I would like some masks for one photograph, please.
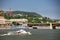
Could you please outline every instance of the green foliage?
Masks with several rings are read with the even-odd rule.
[[[22,18],[28,19],[28,22],[30,22],[30,23],[41,23],[41,21],[43,21],[43,23],[46,23],[48,21],[48,22],[56,22],[46,17],[43,17],[42,16],[34,12],[12,11],[12,13],[13,15],[12,16],[10,16],[4,13],[4,11],[2,11],[3,13],[1,14],[0,15],[5,17],[5,19],[22,19]],[[13,22],[14,25],[16,25],[16,22]],[[17,14],[21,14],[23,16],[17,15]],[[39,19],[40,17],[42,17],[42,19]],[[14,15],[16,15],[14,16]]]
[[[20,24],[16,22],[12,22],[13,25],[20,25]]]
[[[12,22],[13,25],[17,25],[17,23],[16,22]]]

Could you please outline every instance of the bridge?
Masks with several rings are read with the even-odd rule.
[[[60,23],[28,23],[29,28],[30,27],[35,26],[49,26],[51,30],[52,29],[56,29],[56,27],[60,27]]]

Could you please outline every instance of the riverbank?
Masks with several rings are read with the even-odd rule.
[[[9,28],[0,28],[0,30],[11,29]]]
[[[30,29],[50,29],[50,27],[48,26],[34,26],[32,27],[28,27],[29,30]],[[9,28],[0,28],[0,30],[12,29],[20,29],[18,28],[11,28],[7,27]],[[56,27],[56,29],[60,29],[60,25],[59,27]],[[27,28],[25,28],[23,29],[27,29]]]

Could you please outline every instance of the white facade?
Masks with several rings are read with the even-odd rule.
[[[0,19],[0,24],[5,24],[6,19]]]
[[[6,19],[0,19],[0,24],[6,24],[14,22],[23,23],[27,23],[29,21],[26,19],[8,19],[10,20]]]
[[[29,20],[26,19],[11,19],[8,21],[14,22],[12,21],[20,22],[18,21],[25,22]]]

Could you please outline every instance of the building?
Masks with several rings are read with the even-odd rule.
[[[14,22],[21,24],[26,23],[28,23],[28,20],[26,19],[8,19],[10,20],[6,19],[0,19],[0,24],[12,24]]]
[[[7,24],[9,20],[6,19],[2,16],[0,16],[0,24]],[[9,23],[10,23],[10,22],[9,21]]]
[[[4,11],[0,11],[0,24],[12,24],[12,22],[16,22],[20,24],[27,23],[28,23],[28,20],[26,19],[5,19],[3,15],[2,17],[1,15],[3,12]],[[11,15],[11,8],[10,10],[10,17]],[[23,15],[19,14],[17,14],[21,16]]]
[[[2,17],[1,14],[4,12],[0,11],[0,20],[0,24],[5,24],[5,23],[6,18],[5,20],[3,15]]]
[[[0,24],[5,24],[5,19],[0,19]]]
[[[18,24],[28,23],[28,20],[26,19],[10,19],[10,21],[9,19],[10,23],[15,22],[20,23]]]

